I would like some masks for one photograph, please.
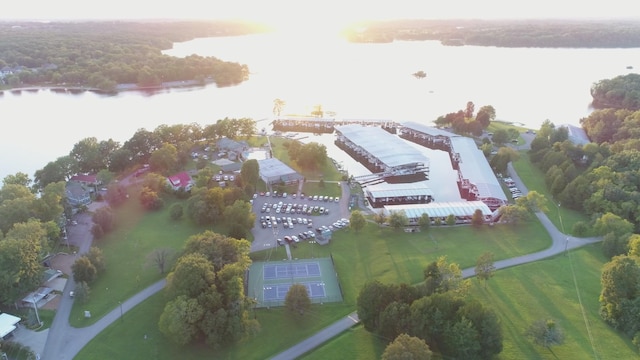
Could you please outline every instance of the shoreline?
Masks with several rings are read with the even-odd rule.
[[[91,92],[104,95],[116,95],[123,92],[134,91],[151,91],[178,88],[187,88],[204,87],[216,83],[211,79],[205,79],[204,81],[194,80],[189,80],[166,82],[156,85],[143,86],[135,84],[118,84],[113,91],[109,91],[97,88],[85,86],[69,86],[57,85],[47,86],[41,85],[20,87],[4,89],[0,89],[0,96],[4,95],[5,92],[10,92],[14,94],[20,94],[23,92],[38,92],[42,90],[48,90],[57,93],[79,94],[86,92]]]

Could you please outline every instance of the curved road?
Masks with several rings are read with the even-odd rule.
[[[63,296],[49,332],[46,344],[41,358],[45,360],[71,360],[94,337],[119,318],[121,313],[125,313],[149,297],[161,290],[165,284],[165,280],[160,280],[122,303],[122,308],[113,310],[91,326],[83,328],[74,328],[70,326],[68,320],[72,304],[71,299],[67,296]],[[528,263],[554,256],[575,248],[601,241],[601,238],[577,238],[569,236],[559,231],[544,213],[538,211],[536,215],[552,238],[552,245],[547,249],[534,253],[495,262],[496,270]],[[308,352],[353,326],[359,322],[357,312],[353,312],[305,340],[273,357],[273,359],[280,360],[296,358]],[[343,192],[341,202],[342,214],[345,218],[348,214],[348,199],[349,189],[346,182],[342,182]],[[509,163],[509,171],[511,176],[523,193],[528,191]],[[85,235],[80,248],[80,253],[87,252],[91,244],[91,235]],[[475,276],[474,268],[463,269],[464,278]],[[65,294],[74,287],[74,283],[71,275],[65,289]]]

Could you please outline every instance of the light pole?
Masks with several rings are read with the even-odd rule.
[[[33,303],[34,307],[37,321],[39,326],[43,325],[42,324],[40,320],[37,307],[37,303],[35,298],[35,294],[32,295]]]

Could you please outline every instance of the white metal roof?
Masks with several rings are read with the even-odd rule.
[[[413,183],[405,183],[391,184],[384,182],[379,184],[367,186],[364,191],[373,198],[395,197],[422,196],[429,195],[433,196],[434,193],[430,187]]]
[[[473,139],[466,137],[455,137],[451,139],[453,150],[460,155],[460,160],[459,164],[462,175],[478,188],[479,198],[496,198],[506,201],[507,199],[505,194],[501,187],[499,182],[495,175],[482,151],[478,149],[477,145]]]
[[[406,122],[401,125],[406,128],[407,128],[427,134],[434,136],[442,136],[451,138],[461,136],[454,133],[448,131],[425,125],[420,123],[414,122]]]
[[[337,132],[379,160],[385,165],[389,167],[394,167],[415,164],[428,164],[428,159],[424,155],[395,135],[391,134],[379,127],[371,127],[354,124],[335,127]]]
[[[0,339],[7,335],[16,329],[16,324],[20,323],[20,318],[3,312],[0,316]]]
[[[275,158],[270,158],[268,159],[258,160],[259,168],[260,175],[264,177],[271,178],[291,175],[293,174],[297,174],[297,172],[284,163],[279,160]]]
[[[457,217],[471,217],[477,209],[481,209],[483,216],[488,216],[493,213],[483,201],[464,201],[462,202],[434,202],[427,204],[388,205],[384,206],[384,210],[387,215],[393,211],[404,211],[406,215],[409,219],[415,219],[420,217],[425,213],[433,218],[438,217],[446,217],[452,214]]]

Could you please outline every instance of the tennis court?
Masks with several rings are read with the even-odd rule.
[[[290,287],[294,284],[303,284],[306,288],[312,303],[339,302],[343,300],[339,282],[331,258],[319,258],[315,259],[305,259],[290,261],[256,262],[251,265],[249,273],[247,291],[248,295],[256,300],[258,307],[283,306]]]
[[[263,276],[264,280],[280,279],[285,278],[299,278],[320,277],[321,275],[320,264],[316,261],[314,262],[309,262],[281,264],[266,264],[262,267],[264,271]]]

